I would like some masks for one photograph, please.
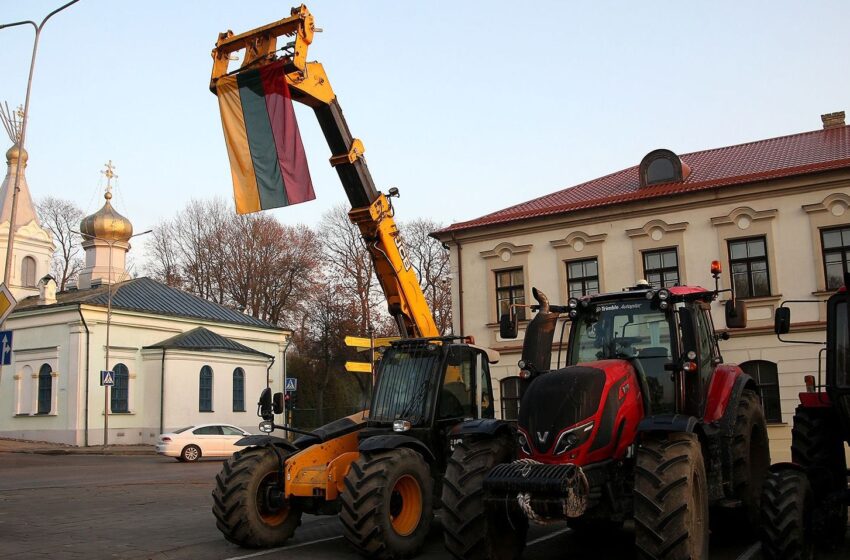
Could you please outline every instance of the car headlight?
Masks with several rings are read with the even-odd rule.
[[[561,434],[556,443],[553,453],[555,455],[565,454],[568,450],[573,449],[586,442],[593,430],[594,422],[591,421],[566,431]]]
[[[532,453],[528,440],[526,436],[522,431],[518,431],[518,444],[521,451],[525,454],[530,456]]]

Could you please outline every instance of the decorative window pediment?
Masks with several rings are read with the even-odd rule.
[[[843,216],[846,212],[848,207],[850,207],[850,196],[844,193],[834,193],[825,197],[822,202],[802,206],[803,210],[809,214],[821,212],[828,212],[836,216]]]
[[[658,219],[654,219],[647,222],[643,227],[626,230],[626,234],[632,238],[645,237],[649,237],[657,241],[661,239],[666,233],[679,232],[686,230],[688,226],[688,222],[682,222],[669,224],[662,220]]]
[[[502,242],[497,245],[491,250],[485,251],[481,251],[480,254],[484,259],[499,258],[505,262],[508,262],[514,255],[526,253],[530,252],[533,248],[533,244],[519,245],[519,246],[509,242]]]
[[[728,215],[710,218],[713,226],[736,225],[741,229],[747,229],[751,223],[756,221],[773,219],[778,215],[778,210],[774,209],[761,211],[757,211],[750,207],[739,207],[732,210]]]
[[[571,233],[564,238],[550,241],[551,246],[556,248],[565,247],[570,247],[577,251],[581,251],[586,246],[591,244],[603,242],[606,238],[607,234],[590,235],[581,231],[576,231]]]

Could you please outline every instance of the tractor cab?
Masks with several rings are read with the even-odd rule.
[[[416,447],[416,442],[421,442],[434,452],[435,465],[444,465],[450,451],[448,434],[451,428],[465,420],[495,417],[489,365],[499,360],[498,352],[474,345],[471,338],[441,337],[422,339],[405,339],[396,341],[383,353],[378,370],[377,379],[366,426],[361,433],[362,446],[369,445],[368,438],[380,435],[395,436],[396,442]]]

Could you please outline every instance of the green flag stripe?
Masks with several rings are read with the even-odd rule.
[[[261,208],[265,209],[283,206],[288,204],[278,161],[278,157],[272,129],[269,118],[259,70],[237,74],[237,79],[248,141],[257,181]]]

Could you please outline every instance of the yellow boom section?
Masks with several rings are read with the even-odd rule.
[[[394,220],[392,203],[376,189],[363,155],[365,150],[361,141],[351,135],[339,104],[322,65],[317,62],[306,62],[307,52],[316,31],[314,19],[304,4],[292,9],[289,17],[238,35],[230,31],[220,34],[212,55],[214,61],[210,89],[215,92],[218,79],[232,73],[255,68],[274,60],[284,59],[286,63],[286,77],[293,100],[313,108],[331,151],[330,163],[336,169],[352,207],[349,217],[359,228],[373,260],[377,277],[386,297],[389,311],[398,324],[402,337],[434,337],[440,335]],[[240,69],[228,72],[232,54],[245,49]],[[276,40],[282,36],[293,37],[292,41],[279,48]]]

